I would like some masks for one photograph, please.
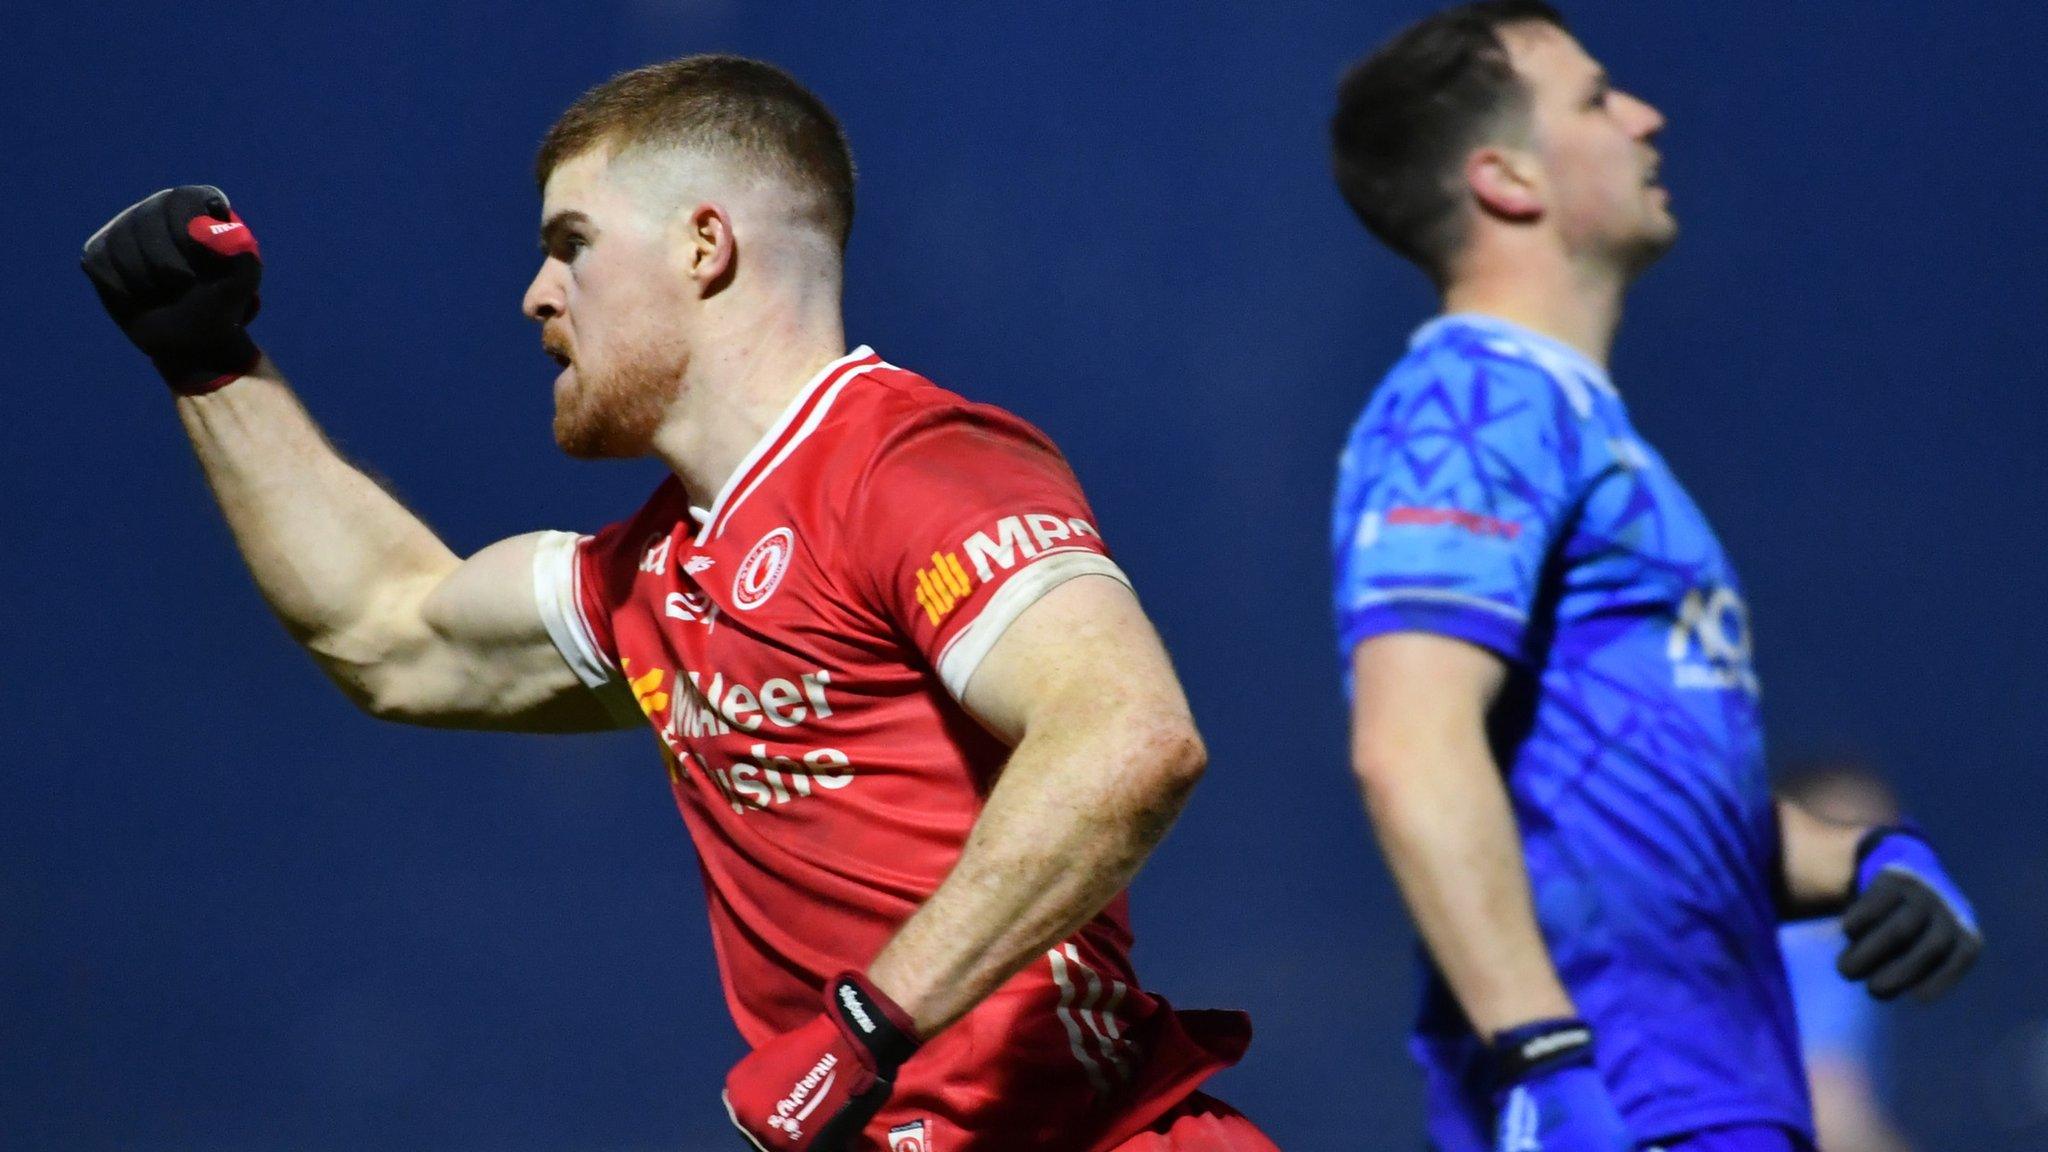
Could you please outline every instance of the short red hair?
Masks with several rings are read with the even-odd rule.
[[[731,55],[697,55],[624,72],[588,91],[566,110],[545,136],[536,160],[535,179],[541,188],[558,165],[602,145],[623,151],[648,146],[700,148],[729,154],[759,165],[816,199],[818,225],[844,249],[850,232],[854,208],[854,166],[840,123],[822,101],[788,74],[768,63]]]

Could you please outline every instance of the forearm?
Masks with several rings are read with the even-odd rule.
[[[460,561],[410,511],[340,456],[316,426],[274,365],[266,357],[250,375],[214,393],[178,398],[179,415],[238,546],[266,600],[295,636],[340,677],[351,667],[375,662],[377,649],[394,641],[371,622],[402,614],[389,611],[394,601],[423,602],[429,590],[458,566]]]
[[[1087,734],[1033,734],[1016,747],[950,875],[906,923],[870,965],[869,977],[909,1013],[927,1038],[947,1026],[1045,951],[1075,932],[1126,887],[1175,819],[1204,764],[1204,754],[1191,726],[1166,725],[1143,737],[1141,728],[1106,722]]]
[[[1869,826],[1828,822],[1782,796],[1775,801],[1780,844],[1783,914],[1789,919],[1832,915],[1841,911],[1853,894],[1858,844]]]
[[[1361,772],[1367,807],[1388,863],[1427,947],[1475,1029],[1483,1037],[1535,1020],[1576,1015],[1576,1010],[1557,975],[1536,922],[1516,824],[1496,767],[1483,747],[1438,751],[1425,763],[1419,750],[1405,753],[1414,760]]]

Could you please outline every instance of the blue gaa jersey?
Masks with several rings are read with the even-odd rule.
[[[1648,1140],[1733,1122],[1777,1123],[1811,1133],[1811,1119],[1772,899],[1777,843],[1746,610],[1735,573],[1705,518],[1658,454],[1640,439],[1606,373],[1572,348],[1494,318],[1453,314],[1424,325],[1357,421],[1343,456],[1333,519],[1336,617],[1347,674],[1356,645],[1382,632],[1421,631],[1453,637],[1496,652],[1511,670],[1488,727],[1520,827],[1538,920],[1563,981],[1596,1034],[1598,1064],[1636,1138]],[[1491,1101],[1479,1043],[1440,976],[1430,970],[1412,1049],[1427,1074],[1431,1137],[1444,1152],[1490,1149]]]

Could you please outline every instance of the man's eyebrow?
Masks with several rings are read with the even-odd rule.
[[[559,244],[562,234],[571,229],[589,224],[589,219],[583,212],[572,210],[563,210],[550,215],[542,224],[539,235],[540,245],[543,251],[551,251]]]
[[[1603,69],[1597,69],[1591,78],[1587,90],[1592,93],[1602,92],[1611,88],[1611,76]]]

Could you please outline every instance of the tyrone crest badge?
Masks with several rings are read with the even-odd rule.
[[[747,554],[735,573],[732,589],[733,604],[738,611],[751,611],[762,605],[774,594],[785,574],[793,557],[794,539],[792,531],[787,526],[774,529],[759,540]]]

